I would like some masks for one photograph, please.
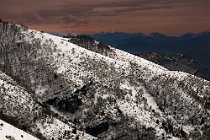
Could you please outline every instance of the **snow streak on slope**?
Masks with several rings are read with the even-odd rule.
[[[29,134],[11,125],[1,120],[0,121],[0,139],[3,140],[9,140],[7,139],[14,140],[39,140],[33,136],[32,136]]]
[[[69,125],[68,125],[57,119],[51,118],[50,117],[44,122],[37,122],[38,128],[39,128],[41,133],[47,138],[61,139],[65,139],[69,140],[73,139],[78,140],[76,139],[83,140],[95,140],[97,139],[83,132],[77,130]]]

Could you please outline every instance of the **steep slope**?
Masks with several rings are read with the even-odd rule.
[[[28,92],[15,81],[2,72],[0,70],[0,97],[1,95],[0,101],[1,105],[0,106],[0,119],[1,119],[27,132],[31,133],[36,136],[40,139],[49,139],[53,138],[56,139],[63,138],[76,139],[79,135],[81,139],[94,139],[94,138],[81,131],[75,131],[76,129],[74,125],[70,123],[65,123],[61,122],[66,120],[59,117],[60,120],[56,119],[56,115],[47,108],[43,108],[40,103],[36,101],[36,97],[34,97],[32,92]],[[0,133],[0,138],[5,139],[4,135],[8,135],[7,138],[11,138],[8,136],[15,136],[15,139],[20,139],[17,132],[25,133],[16,129],[15,127],[13,132],[12,127],[4,122],[5,126]],[[9,128],[11,131],[6,132]],[[24,138],[21,136],[22,140]],[[31,137],[26,137],[27,139]]]
[[[38,121],[33,121],[39,130],[37,129],[45,138],[49,139],[53,136],[60,134],[60,126],[72,124],[76,128],[69,131],[77,134],[77,139],[94,139],[94,137],[101,139],[134,139],[190,139],[209,139],[209,132],[210,116],[209,112],[210,104],[210,83],[202,79],[183,72],[170,71],[165,68],[148,61],[144,59],[110,47],[111,55],[108,53],[102,53],[95,50],[94,52],[70,43],[68,39],[62,38],[26,28],[22,26],[0,22],[0,69],[5,73],[17,81],[17,83],[29,91],[29,95],[35,98],[36,103],[41,104],[41,108],[48,108],[55,115],[50,119],[51,115],[38,116]],[[63,119],[63,123],[59,121]],[[56,132],[52,134],[49,132]]]

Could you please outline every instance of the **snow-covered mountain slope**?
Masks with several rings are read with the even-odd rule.
[[[38,139],[34,137],[19,129],[1,120],[0,121],[0,136],[1,140],[9,140],[7,139],[16,140],[38,140]]]
[[[11,83],[24,91],[15,90],[16,94],[9,91],[4,91],[2,95],[8,96],[11,92],[12,99],[16,95],[20,98],[24,97],[24,104],[19,100],[15,100],[17,105],[23,105],[29,109],[23,112],[15,112],[20,115],[25,113],[32,116],[18,119],[18,123],[23,119],[26,123],[31,124],[25,130],[37,135],[39,132],[43,138],[50,139],[53,137],[64,139],[67,134],[71,135],[65,139],[105,139],[109,140],[113,139],[117,140],[130,139],[130,140],[141,139],[146,140],[151,139],[209,139],[210,133],[210,116],[209,112],[210,104],[210,83],[202,79],[183,72],[170,71],[165,68],[148,61],[144,59],[110,47],[109,53],[102,53],[72,44],[68,39],[29,29],[27,27],[1,22],[0,25],[0,69],[7,75],[13,78],[2,78],[8,81],[15,80]],[[8,109],[2,107],[5,116],[15,116],[16,114],[8,111]],[[12,104],[9,100],[5,100],[2,105]],[[37,116],[35,112],[39,112]],[[6,85],[6,89],[9,89]]]
[[[79,131],[75,131],[76,129],[74,125],[72,124],[66,124],[60,121],[64,119],[58,120],[57,120],[55,115],[54,114],[50,112],[50,110],[41,106],[39,102],[36,101],[36,97],[34,97],[32,93],[28,93],[24,88],[18,85],[18,83],[13,80],[8,76],[2,72],[0,70],[0,97],[1,95],[0,102],[0,111],[1,109],[0,115],[0,119],[2,119],[14,125],[19,128],[31,133],[32,133],[38,137],[38,138],[43,139],[47,138],[48,139],[55,138],[53,139],[66,138],[72,139],[77,137],[81,134],[80,139],[90,139],[90,140],[94,139],[93,137],[83,132]],[[12,130],[12,126],[10,126],[6,125],[5,130],[4,128],[0,134],[0,139],[4,139],[3,135],[5,134],[9,134],[9,132],[12,136],[14,132],[15,140],[20,138],[18,137],[16,138],[17,134],[16,133],[20,131],[14,128],[14,131]],[[6,132],[9,128],[11,130],[6,133]]]

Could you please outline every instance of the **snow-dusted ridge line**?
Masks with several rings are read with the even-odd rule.
[[[65,38],[50,34],[41,32],[36,30],[29,29],[25,31],[21,31],[24,33],[22,34],[28,34],[32,32],[35,33],[35,38],[40,38],[42,41],[43,44],[47,39],[52,39],[59,49],[64,53],[70,51],[71,51],[72,48],[77,49],[80,53],[84,53],[89,56],[95,58],[100,57],[100,58],[108,60],[108,61],[106,62],[111,63],[115,62],[122,63],[116,67],[120,68],[121,67],[128,68],[130,62],[135,63],[141,66],[146,68],[152,72],[152,73],[157,75],[164,74],[177,77],[180,80],[184,80],[186,76],[187,77],[191,75],[191,76],[195,76],[185,72],[177,71],[170,71],[166,68],[138,56],[136,56],[127,52],[114,48],[110,46],[110,47],[116,54],[117,55],[111,58],[103,55],[86,49],[82,47],[76,45],[70,42],[69,42],[67,38]],[[30,41],[33,38],[27,38],[25,39]],[[209,82],[209,81],[202,79],[203,80],[207,82]]]
[[[23,34],[28,35],[31,33],[34,33],[34,38],[41,39],[41,43],[45,43],[45,41],[50,39],[53,40],[56,45],[57,45],[58,49],[64,53],[72,51],[72,49],[76,49],[80,54],[84,54],[83,53],[90,57],[96,58],[100,57],[99,58],[105,59],[112,63],[117,61],[121,63],[123,65],[128,65],[127,62],[120,60],[116,60],[114,59],[100,54],[86,49],[82,47],[76,45],[68,41],[68,39],[53,35],[46,33],[42,33],[42,32],[30,29],[29,29],[25,31],[23,30],[22,32]],[[30,42],[34,39],[32,38],[27,38],[27,36],[26,35],[25,40]]]
[[[39,140],[39,139],[25,132],[24,131],[17,128],[1,120],[0,121],[0,139],[3,140],[13,139],[18,140]]]
[[[29,29],[29,28],[22,25],[9,23],[9,24],[14,25],[20,28],[21,29],[23,34],[28,34],[32,32],[36,33],[35,34],[35,38],[39,38],[43,40],[52,39],[53,39],[54,43],[58,45],[58,46],[63,52],[67,51],[71,51],[69,47],[78,49],[82,52],[88,52],[86,53],[90,55],[89,56],[93,55],[102,57],[108,59],[112,62],[115,62],[117,59],[117,61],[122,63],[122,64],[126,65],[126,63],[134,62],[144,67],[146,67],[153,72],[158,75],[163,73],[166,74],[173,76],[181,75],[177,77],[180,79],[178,80],[184,80],[185,77],[190,76],[188,75],[195,76],[185,72],[177,71],[170,71],[166,68],[164,67],[147,60],[138,56],[136,56],[127,52],[114,48],[110,46],[111,49],[115,51],[117,55],[113,58],[108,57],[88,50],[82,47],[76,45],[68,41],[68,40],[69,39],[58,36],[43,32],[32,29]],[[210,82],[206,80],[199,77],[196,77],[203,80],[206,82]],[[62,44],[61,45],[61,41],[66,42]],[[33,38],[28,38],[30,42],[30,40]],[[27,29],[27,30],[25,29],[26,27]]]
[[[100,54],[86,49],[82,47],[76,45],[70,42],[68,42],[68,39],[60,37],[46,33],[42,33],[38,31],[34,30],[31,30],[31,31],[43,34],[45,37],[49,39],[50,38],[54,40],[57,45],[58,43],[58,48],[59,46],[63,46],[59,48],[64,51],[70,51],[70,48],[68,48],[64,45],[60,44],[60,41],[65,41],[65,43],[66,43],[72,47],[79,49],[82,52],[87,51],[87,54],[90,54],[90,56],[96,55],[110,60],[111,61],[115,61],[117,60],[118,62],[125,63],[134,61],[136,63],[147,66],[152,70],[156,70],[157,69],[161,71],[164,71],[169,70],[159,65],[149,61],[143,58],[136,56],[124,51],[114,48],[110,46],[109,47],[116,52],[117,56],[113,57],[115,58],[111,58],[107,56],[105,56]],[[38,37],[37,35],[36,37]],[[152,67],[149,67],[150,66]]]
[[[191,76],[196,77],[196,76],[190,74],[185,72],[179,71],[171,71],[164,67],[147,60],[138,56],[136,56],[127,52],[123,51],[118,49],[112,48],[116,53],[117,55],[115,59],[118,60],[122,61],[131,62],[138,64],[138,65],[149,69],[153,74],[157,75],[166,74],[173,77],[177,77],[179,81],[180,80],[184,80],[186,77]],[[207,82],[210,82],[206,80],[199,77],[196,78],[198,78],[203,80]]]

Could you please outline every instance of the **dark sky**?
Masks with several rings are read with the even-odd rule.
[[[39,30],[57,32],[91,33],[100,32],[113,32],[117,31],[124,32],[140,32],[144,33],[159,32],[175,35],[182,34],[186,32],[198,32],[210,29],[210,0],[0,0],[0,18],[7,21],[11,21],[15,23],[23,24],[32,28]]]

